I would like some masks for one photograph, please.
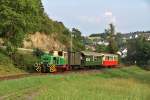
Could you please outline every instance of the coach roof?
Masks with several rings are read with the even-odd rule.
[[[81,51],[82,54],[86,56],[103,56],[105,54],[94,52]]]

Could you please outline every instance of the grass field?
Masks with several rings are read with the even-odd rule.
[[[82,73],[75,73],[60,75],[52,75],[38,76],[28,77],[20,79],[1,81],[0,82],[0,100],[53,100],[150,100],[150,72],[141,69],[137,67],[127,67],[129,68],[113,69],[107,69],[102,73],[98,72]]]

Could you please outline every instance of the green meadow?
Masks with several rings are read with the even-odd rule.
[[[98,71],[94,72],[74,73],[58,75],[33,76],[19,79],[0,81],[0,100],[150,100],[150,72],[144,70],[137,67],[125,67],[127,68],[111,69],[104,69],[103,73]]]

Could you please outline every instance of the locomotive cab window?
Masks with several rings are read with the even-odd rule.
[[[53,57],[53,63],[56,64],[56,57]]]
[[[61,51],[59,51],[58,54],[59,56],[63,56],[63,52]]]
[[[60,64],[59,63],[60,60],[58,56],[56,59],[56,64]]]

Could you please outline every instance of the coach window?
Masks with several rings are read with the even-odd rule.
[[[109,56],[105,56],[105,60],[109,60]]]
[[[115,61],[118,60],[117,56],[114,56],[114,59]]]
[[[115,56],[111,56],[113,57],[113,61],[115,61]]]
[[[111,62],[113,60],[113,56],[110,56],[109,59]]]
[[[98,61],[98,57],[96,56],[94,56],[94,61]]]
[[[114,55],[114,61],[118,60],[117,59],[116,55],[115,57]]]
[[[90,58],[86,58],[86,61],[90,61]]]

